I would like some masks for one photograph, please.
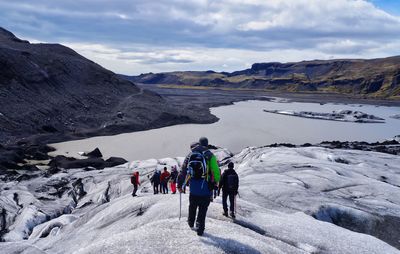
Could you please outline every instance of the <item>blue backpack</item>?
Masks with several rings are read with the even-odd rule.
[[[206,178],[207,172],[207,168],[206,159],[203,153],[199,152],[192,152],[189,158],[188,163],[187,169],[189,174],[192,179],[202,179]]]

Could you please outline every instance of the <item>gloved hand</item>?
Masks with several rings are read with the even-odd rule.
[[[182,193],[183,191],[183,189],[182,188],[178,188],[179,193]]]

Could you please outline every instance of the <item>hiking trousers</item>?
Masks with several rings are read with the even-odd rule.
[[[176,193],[176,183],[172,182],[170,184],[171,191],[172,193]]]
[[[162,188],[162,193],[164,194],[168,194],[168,182],[167,181],[163,181],[161,182]]]
[[[136,196],[136,193],[138,189],[138,185],[136,184],[134,184],[134,188],[132,194],[132,196]]]
[[[154,194],[158,194],[159,190],[159,184],[155,184],[154,182],[153,187]]]
[[[224,212],[228,212],[227,198],[229,197],[230,207],[230,211],[234,213],[235,212],[234,209],[235,193],[231,192],[223,191],[222,195],[222,199],[223,207]]]
[[[196,223],[198,226],[198,231],[199,231],[203,232],[205,228],[205,220],[208,207],[210,203],[210,197],[208,196],[195,196],[190,194],[189,199],[189,204],[188,225],[193,226],[196,219]],[[196,218],[197,208],[198,209],[197,220]]]

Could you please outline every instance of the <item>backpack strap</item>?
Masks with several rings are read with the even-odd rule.
[[[206,174],[206,178],[208,182],[208,169],[206,161],[205,152],[200,153],[203,155],[203,165],[205,168]]]

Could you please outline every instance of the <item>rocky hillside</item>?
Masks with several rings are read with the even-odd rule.
[[[173,107],[157,94],[137,87],[132,83],[120,77],[78,54],[69,48],[58,44],[32,44],[27,41],[21,40],[5,29],[0,28],[0,143],[12,143],[22,138],[35,136],[45,140],[62,140],[95,135],[110,134],[153,128],[185,122],[199,122],[199,119],[194,119],[191,115],[201,119],[200,114],[189,114],[185,109]]]
[[[153,84],[163,84],[168,87],[183,86],[217,87],[231,89],[249,89],[286,92],[330,93],[352,95],[356,97],[385,98],[400,99],[400,56],[386,58],[367,60],[352,59],[346,60],[325,60],[304,61],[295,63],[279,63],[275,62],[267,63],[254,63],[250,69],[228,73],[225,72],[219,73],[211,71],[201,72],[175,72],[154,74],[152,73],[144,74],[135,77],[131,77],[131,80],[142,83]]]

